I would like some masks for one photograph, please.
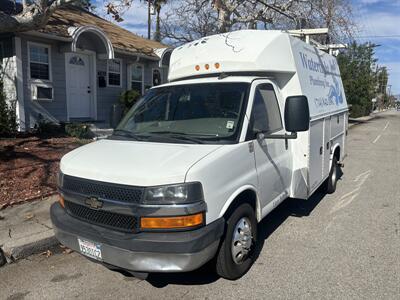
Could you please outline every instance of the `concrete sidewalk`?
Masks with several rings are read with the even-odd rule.
[[[44,251],[58,243],[54,236],[49,213],[50,205],[59,199],[54,195],[45,199],[10,207],[0,211],[0,248],[4,256],[0,258],[0,265],[5,256],[8,263],[28,256],[32,254]]]

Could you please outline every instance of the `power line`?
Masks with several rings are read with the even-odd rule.
[[[353,38],[400,38],[400,35],[371,35],[369,36],[353,36]]]

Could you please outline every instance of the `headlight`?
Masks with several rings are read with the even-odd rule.
[[[144,204],[184,204],[196,202],[204,200],[202,186],[198,181],[193,183],[189,183],[169,185],[161,186],[149,187],[145,189],[143,201]]]

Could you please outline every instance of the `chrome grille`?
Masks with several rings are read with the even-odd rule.
[[[69,201],[65,201],[65,207],[67,211],[70,215],[79,219],[93,223],[97,225],[109,227],[118,230],[122,231],[133,232],[137,231],[137,218],[133,216],[114,213],[102,210],[92,209],[83,205],[78,204]]]
[[[138,203],[141,201],[144,189],[140,187],[116,184],[104,182],[85,179],[71,176],[65,174],[63,177],[62,189],[68,192],[68,191],[81,194],[87,196],[91,197],[91,196],[105,199],[121,201],[121,202]]]

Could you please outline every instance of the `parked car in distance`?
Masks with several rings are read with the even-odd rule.
[[[284,32],[246,30],[212,36],[178,47],[171,53],[169,83],[151,89],[126,115],[110,138],[83,146],[65,155],[61,160],[59,180],[60,202],[51,206],[51,216],[56,236],[61,243],[112,269],[124,269],[138,276],[154,272],[181,272],[195,270],[215,257],[217,274],[228,279],[237,279],[248,271],[255,259],[254,250],[258,239],[257,228],[260,221],[288,197],[307,199],[322,185],[327,193],[335,192],[340,167],[345,155],[348,109],[338,66],[334,57]]]

